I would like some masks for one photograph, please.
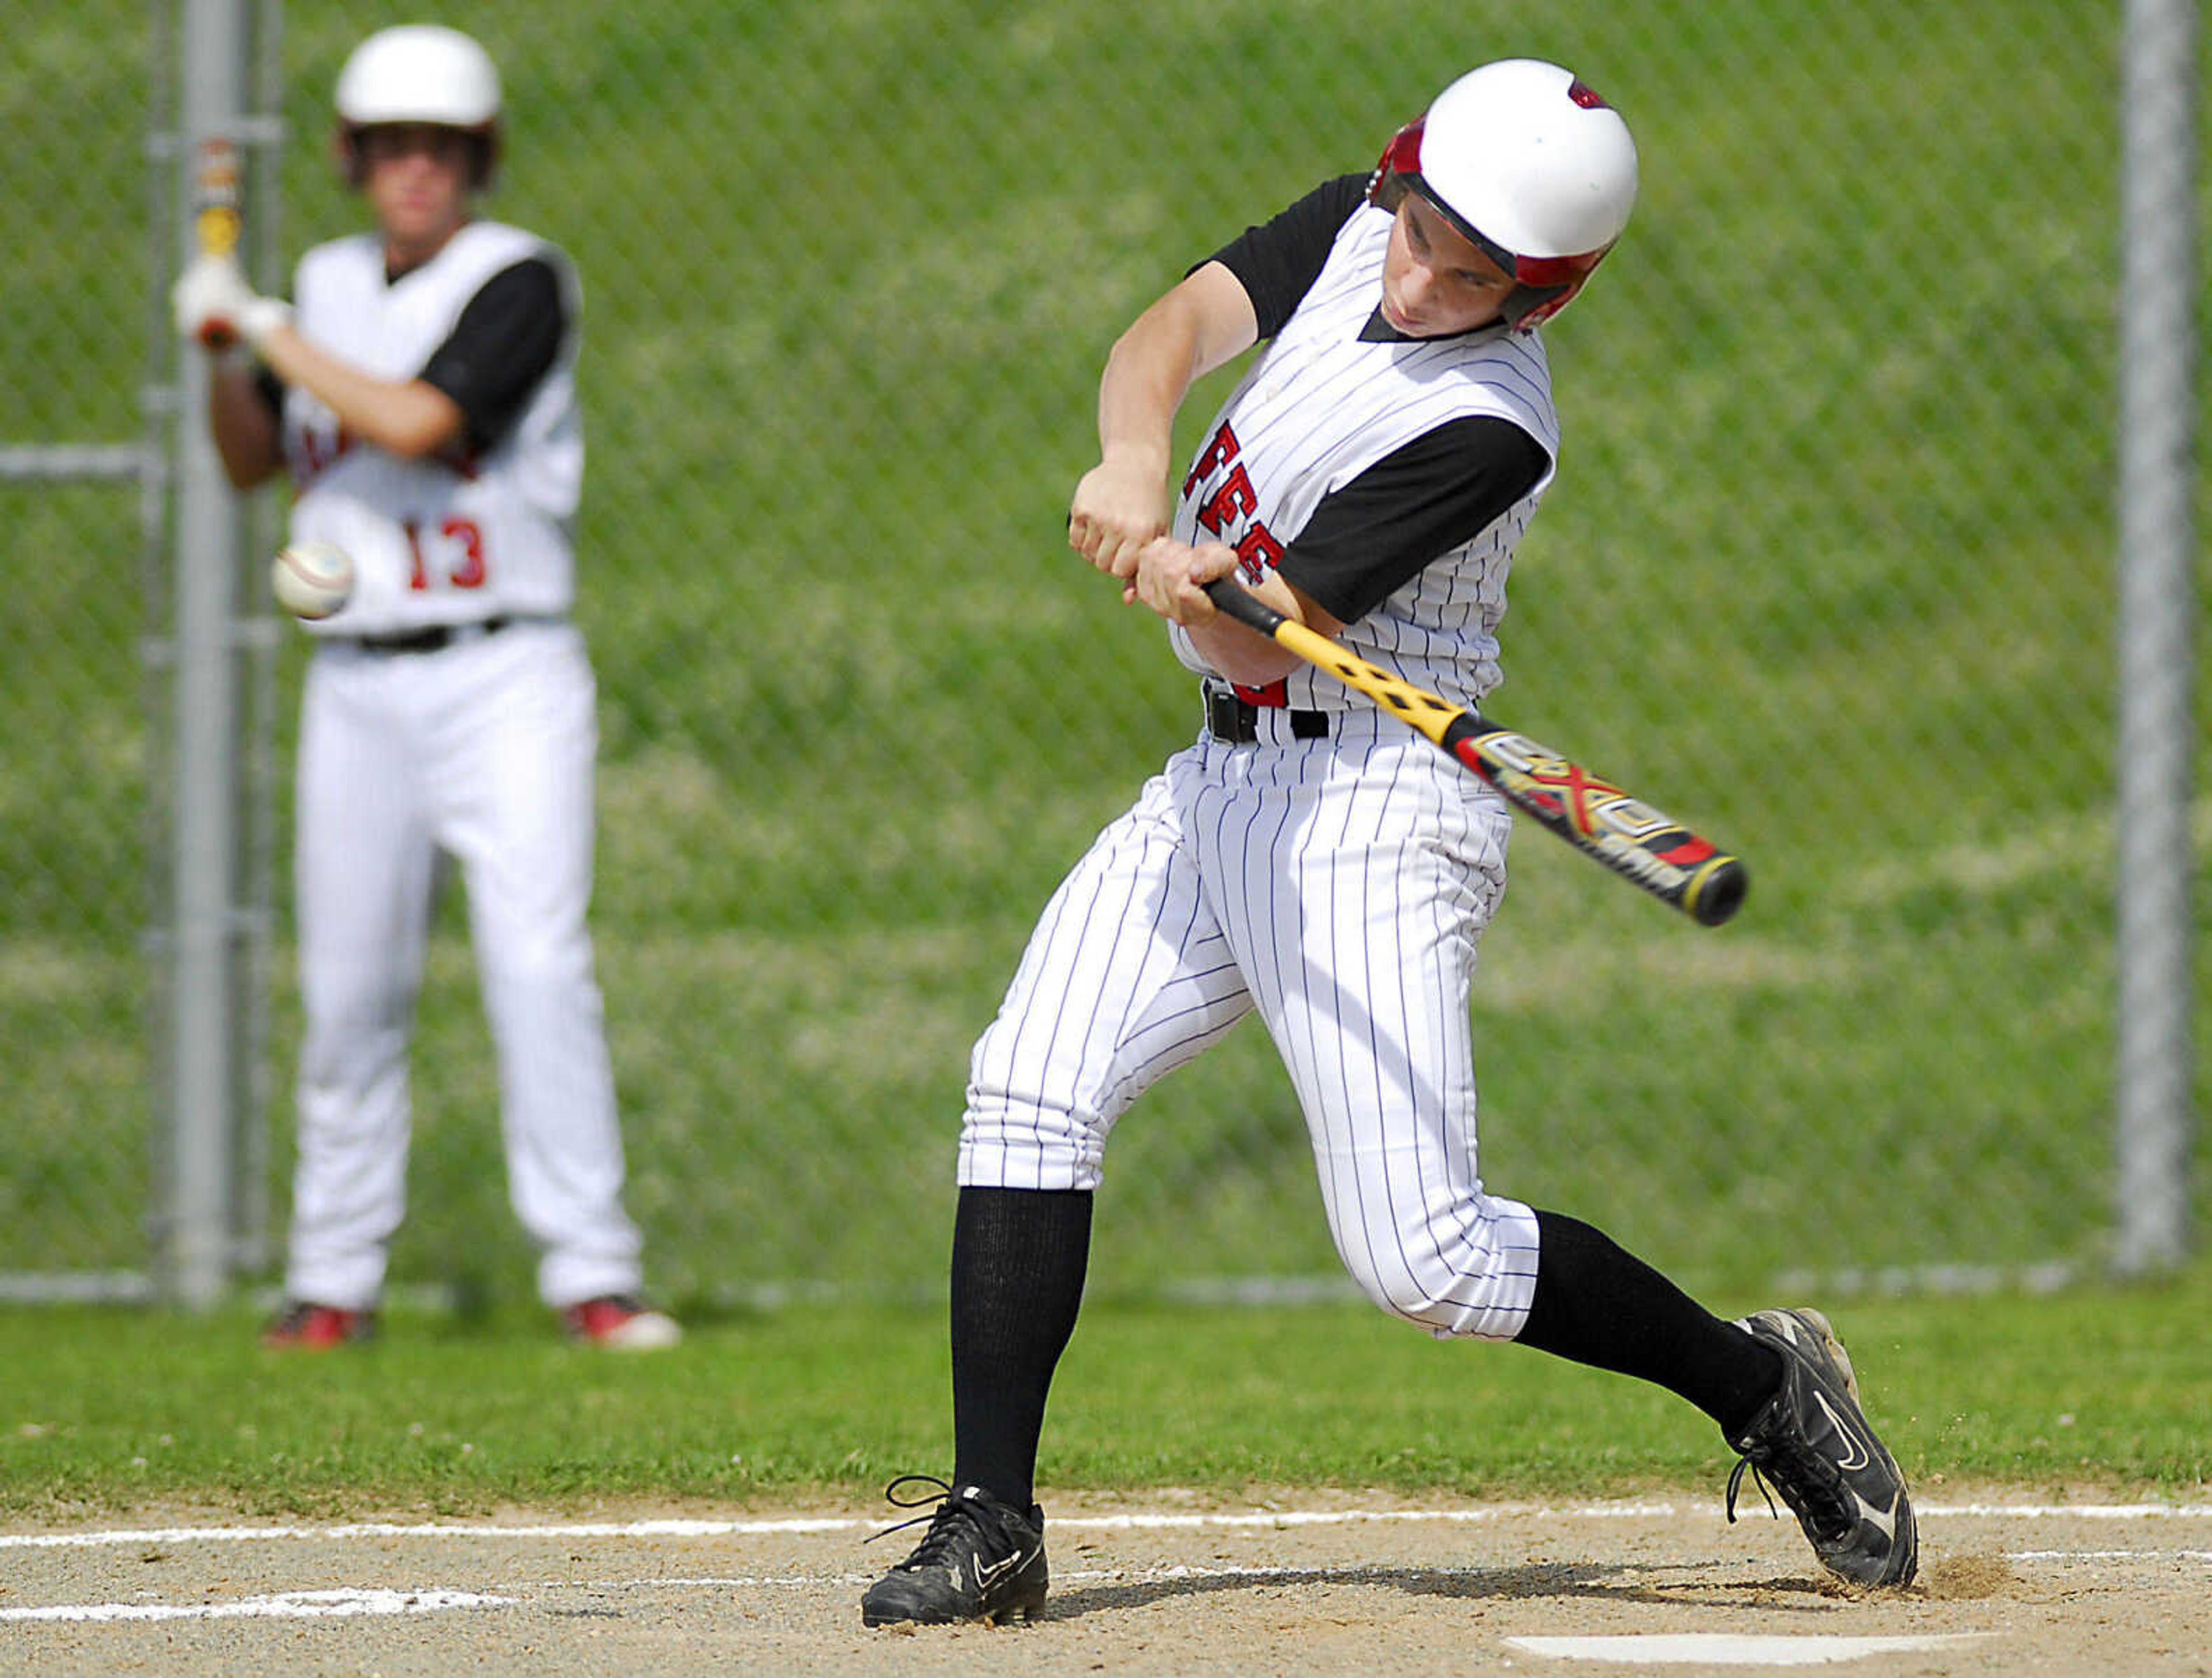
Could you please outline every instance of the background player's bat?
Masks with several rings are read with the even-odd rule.
[[[1528,815],[1585,854],[1705,926],[1719,926],[1740,909],[1749,883],[1744,863],[1674,819],[1553,751],[1443,697],[1401,680],[1272,608],[1238,585],[1232,575],[1206,586],[1218,611],[1275,641],[1285,649],[1363,694],[1422,733]]]
[[[214,137],[201,142],[197,152],[191,203],[195,234],[199,252],[204,256],[226,257],[235,253],[240,235],[239,156],[236,147],[228,137]],[[202,331],[201,337],[211,348],[224,349],[236,335],[220,323],[210,322]]]

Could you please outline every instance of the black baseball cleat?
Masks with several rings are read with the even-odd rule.
[[[890,1527],[875,1538],[928,1519],[929,1529],[912,1553],[867,1590],[861,1602],[864,1626],[1030,1620],[1041,1614],[1048,1584],[1042,1510],[1033,1505],[1025,1517],[977,1486],[954,1487],[930,1475],[902,1475],[886,1487],[886,1499],[902,1509],[936,1502],[934,1513]],[[937,1486],[940,1495],[902,1500],[896,1493],[908,1482]]]
[[[1727,1484],[1727,1513],[1733,1523],[1738,1489],[1747,1468],[1777,1490],[1795,1513],[1821,1563],[1840,1578],[1858,1585],[1903,1586],[1913,1579],[1917,1566],[1917,1525],[1903,1477],[1863,1415],[1850,1359],[1827,1319],[1816,1310],[1772,1309],[1741,1319],[1738,1325],[1781,1354],[1786,1370],[1778,1392],[1730,1445],[1742,1455]]]

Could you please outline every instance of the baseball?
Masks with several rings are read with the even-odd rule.
[[[328,617],[345,606],[354,584],[353,563],[346,551],[332,544],[313,540],[293,543],[280,551],[271,567],[272,590],[278,603],[301,619],[313,621]]]

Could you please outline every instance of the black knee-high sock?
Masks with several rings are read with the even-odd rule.
[[[1031,1506],[1036,1460],[1049,1383],[1074,1327],[1085,1281],[1093,1197],[1090,1192],[965,1188],[959,1193],[951,1262],[951,1331],[956,1452],[955,1486],[978,1485],[1023,1512]]]
[[[1536,1288],[1528,1322],[1516,1341],[1572,1361],[1645,1379],[1674,1391],[1712,1417],[1731,1440],[1737,1437],[1779,1386],[1783,1371],[1779,1355],[1691,1300],[1676,1286],[1592,1226],[1562,1215],[1537,1211],[1540,1245]]]

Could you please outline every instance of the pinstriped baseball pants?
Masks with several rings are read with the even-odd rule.
[[[1294,740],[1286,712],[1261,711],[1258,743],[1231,746],[1206,735],[1172,758],[1073,868],[1045,908],[997,1017],[975,1046],[957,1163],[962,1187],[1095,1189],[1112,1126],[1144,1091],[1256,1012],[1270,1033],[1305,1116],[1332,1236],[1346,1268],[1376,1305],[1444,1335],[1511,1340],[1524,1322],[1534,1287],[1538,1228],[1528,1206],[1486,1193],[1479,1176],[1468,987],[1479,939],[1503,892],[1510,815],[1504,802],[1401,723],[1365,708],[1334,714],[1328,739]]]

